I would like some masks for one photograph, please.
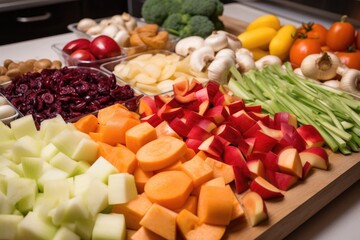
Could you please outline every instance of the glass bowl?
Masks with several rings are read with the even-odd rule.
[[[92,61],[82,60],[77,59],[72,57],[68,54],[62,50],[66,43],[56,43],[51,46],[51,47],[57,54],[65,66],[72,66],[87,67],[100,68],[100,65],[108,62],[118,60],[125,57],[127,54],[123,51],[121,55],[113,57],[97,60]]]

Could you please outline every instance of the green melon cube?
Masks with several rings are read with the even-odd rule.
[[[31,114],[14,120],[10,122],[11,129],[13,134],[16,139],[19,139],[25,136],[29,136],[35,138],[37,138],[38,132],[33,118]]]
[[[105,214],[99,213],[101,214],[98,214],[95,221],[95,225],[93,229],[92,235],[92,239],[95,240],[122,240],[126,239],[126,230],[125,219],[124,215],[112,213],[113,214]]]
[[[15,239],[18,224],[23,220],[23,216],[21,215],[17,215],[3,214],[1,215],[0,216],[0,239]]]
[[[52,224],[52,223],[47,221],[40,217],[37,213],[33,212],[29,212],[19,224],[17,228],[18,232],[17,238],[20,239],[33,240],[37,240],[41,239],[46,240],[52,240],[55,235],[57,231],[57,227]]]

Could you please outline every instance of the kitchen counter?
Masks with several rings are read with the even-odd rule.
[[[313,216],[309,216],[309,219],[290,234],[286,239],[304,239],[331,240],[335,239],[352,240],[359,239],[360,233],[359,221],[360,219],[360,182],[359,180],[347,189],[317,213]],[[19,61],[34,58],[38,59],[43,58],[54,59],[58,59],[56,53],[51,49],[51,45],[55,43],[71,41],[77,37],[74,33],[67,33],[65,34],[57,35],[39,39],[5,45],[0,46],[0,63],[2,64],[5,59],[9,58],[15,61]],[[224,15],[240,19],[245,22],[249,22],[256,17],[264,14],[263,12],[245,7],[239,4],[226,4],[225,7]],[[281,18],[281,22],[293,22],[293,21]]]

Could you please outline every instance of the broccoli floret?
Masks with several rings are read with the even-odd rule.
[[[192,36],[200,36],[204,38],[208,36],[214,31],[215,27],[212,21],[208,18],[204,16],[197,15],[191,17],[188,22],[184,28],[180,30],[178,35],[183,38],[185,37]]]
[[[168,16],[163,23],[162,27],[166,30],[173,34],[178,35],[180,30],[184,28],[189,21],[191,17],[190,15],[186,14],[177,13],[173,13]]]
[[[159,25],[162,25],[164,21],[170,14],[178,12],[181,10],[183,0],[146,0],[143,5],[141,10],[141,14],[147,23],[155,23]]]
[[[182,11],[183,13],[187,13],[191,15],[198,15],[210,17],[211,16],[216,12],[217,8],[217,2],[220,0],[184,0],[182,6]]]
[[[225,28],[225,26],[222,20],[221,21],[218,17],[214,17],[210,19],[213,23],[214,25],[215,30],[224,30]]]
[[[222,2],[218,0],[217,2],[216,0],[217,5],[216,3],[216,9],[212,16],[213,17],[217,17],[223,15],[224,10],[224,6]]]

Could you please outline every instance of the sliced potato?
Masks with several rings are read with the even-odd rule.
[[[157,88],[162,92],[167,92],[173,90],[173,88],[174,80],[167,79],[162,81],[157,84]]]
[[[158,81],[161,81],[171,78],[171,77],[175,72],[177,65],[173,63],[174,64],[169,64],[165,65],[158,79]]]
[[[142,84],[144,83],[137,82],[135,86],[142,91],[148,94],[159,94],[160,92],[160,90],[158,89],[156,84]]]
[[[155,79],[158,79],[162,71],[162,67],[159,66],[153,63],[149,63],[145,65],[143,69],[145,73]]]
[[[158,81],[154,78],[153,78],[145,73],[141,73],[137,74],[134,78],[135,79],[137,83],[148,84],[146,85],[156,84],[157,82]]]

